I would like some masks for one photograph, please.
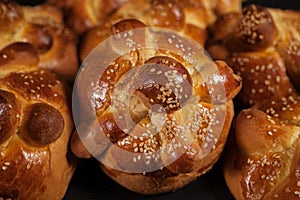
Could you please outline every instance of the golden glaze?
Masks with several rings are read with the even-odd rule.
[[[49,71],[38,68],[37,63],[37,55],[33,47],[26,43],[15,43],[0,51],[0,146],[0,199],[14,199],[18,200],[25,199],[62,199],[66,191],[68,185],[76,166],[76,160],[70,153],[68,149],[68,142],[73,128],[73,124],[69,109],[66,84],[59,79],[56,75]]]
[[[299,12],[269,8],[253,5],[249,5],[243,9],[243,13],[234,13],[225,15],[219,19],[213,28],[216,34],[209,43],[208,48],[215,58],[224,58],[235,72],[243,78],[243,86],[236,100],[236,104],[241,111],[237,116],[234,126],[232,136],[228,143],[228,150],[224,155],[224,173],[227,184],[235,198],[239,200],[300,199],[299,188],[300,184],[299,167],[299,129],[299,98],[299,66],[300,62],[299,57],[299,32]],[[225,23],[228,28],[221,28]]]
[[[18,42],[27,42],[33,45],[38,54],[39,61],[38,66],[42,68],[54,71],[65,78],[70,81],[74,80],[78,68],[78,64],[76,46],[76,38],[74,33],[64,25],[63,16],[58,9],[47,5],[40,5],[32,7],[30,6],[23,6],[11,1],[5,0],[0,2],[0,21],[1,25],[0,32],[0,49],[2,49],[8,45]]]
[[[232,100],[237,94],[241,87],[241,80],[224,61],[211,62],[213,66],[209,66],[206,57],[197,56],[199,66],[193,65],[186,60],[183,56],[192,55],[191,44],[181,40],[172,34],[168,36],[161,35],[158,39],[160,44],[166,43],[182,51],[184,55],[174,52],[169,52],[164,49],[135,49],[123,55],[118,54],[124,47],[113,39],[105,52],[117,54],[116,59],[109,63],[107,67],[96,64],[101,72],[103,66],[103,71],[92,83],[78,82],[78,95],[83,105],[90,104],[81,110],[82,126],[79,130],[79,135],[73,137],[71,144],[72,150],[79,157],[89,157],[93,156],[99,158],[104,172],[120,184],[136,192],[147,194],[161,193],[177,189],[197,178],[211,168],[222,152],[233,117],[233,105]],[[134,32],[118,35],[128,40],[137,40],[143,45],[151,32],[141,31],[147,37],[140,37],[134,38]],[[216,72],[205,81],[197,67]],[[163,172],[169,175],[164,178],[159,178],[153,175]],[[79,80],[89,73],[87,68],[79,76]],[[90,119],[91,112],[95,112],[96,116],[95,120]],[[126,23],[136,23],[136,20],[126,20]],[[112,166],[102,162],[104,160],[111,162]],[[128,168],[136,173],[127,172]],[[224,95],[224,99],[220,99],[220,94]],[[127,24],[126,28],[135,27]],[[128,84],[133,86],[133,93]],[[91,97],[91,102],[85,101]],[[90,88],[87,93],[85,88]],[[177,183],[170,184],[173,180]],[[90,60],[87,64],[94,62]]]

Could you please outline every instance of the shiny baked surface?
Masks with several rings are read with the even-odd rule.
[[[114,194],[115,197],[121,197],[126,194],[134,199],[181,199],[187,196],[191,199],[197,199],[201,198],[210,199],[227,199],[229,200],[234,199],[230,194],[224,181],[222,177],[216,176],[220,171],[220,166],[218,163],[213,170],[199,180],[176,192],[157,197],[146,197],[137,195],[128,191],[124,190],[114,183],[102,176],[101,172],[98,177],[102,177],[105,181],[105,184],[99,193],[96,188],[93,190],[86,187],[84,191],[90,191],[90,198],[96,198],[97,196],[101,196],[108,199],[112,195],[108,192],[104,192],[110,187],[118,190],[119,194]],[[279,8],[289,8],[300,9],[294,3],[293,1],[286,1],[284,4],[273,1],[274,2],[253,1],[249,1],[249,3],[253,2],[254,3],[261,4],[265,6],[271,6]],[[96,182],[97,182],[97,179],[93,179],[93,177],[88,173],[82,173]],[[78,182],[74,181],[71,189],[78,187]],[[74,191],[73,192],[79,196],[84,193]],[[73,197],[71,191],[65,198]],[[85,181],[86,180],[83,176],[79,181]],[[276,160],[275,156],[272,162]],[[82,168],[86,167],[83,164]]]

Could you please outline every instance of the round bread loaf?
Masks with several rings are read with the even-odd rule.
[[[65,193],[76,166],[76,159],[69,150],[69,138],[74,127],[70,112],[69,103],[70,88],[54,74],[46,69],[42,69],[38,67],[38,55],[34,47],[26,43],[13,43],[0,51],[0,199],[7,199],[22,200],[26,199],[61,200]]]
[[[200,49],[198,53],[191,44],[201,47],[198,43],[169,31],[155,35],[157,29],[151,28],[144,28],[132,29],[132,27],[145,26],[140,21],[133,19],[121,21],[113,25],[111,29],[112,38],[98,46],[86,59],[76,81],[76,92],[78,96],[81,109],[79,113],[81,120],[71,143],[72,150],[78,157],[85,158],[94,157],[98,159],[101,167],[106,174],[121,185],[133,191],[144,194],[156,194],[175,190],[180,188],[194,180],[211,169],[220,156],[226,141],[234,113],[232,98],[239,92],[241,85],[241,80],[239,76],[235,75],[225,62],[220,61],[212,62]],[[184,54],[176,53],[176,47],[180,47],[179,51]],[[189,55],[195,59],[189,60]],[[209,74],[206,81],[205,74]],[[127,52],[128,48],[133,49]],[[115,58],[107,63],[111,58]]]

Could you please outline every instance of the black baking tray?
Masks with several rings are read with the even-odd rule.
[[[86,160],[79,160],[79,163],[68,189],[65,198],[62,200],[95,200],[102,199],[100,200],[121,199],[119,198],[134,200],[179,200],[183,199],[194,200],[234,200],[234,197],[230,193],[225,183],[221,168],[221,163],[219,160],[210,171],[195,181],[176,191],[163,194],[147,196],[138,194],[125,189],[109,178],[101,171],[96,160],[92,159],[88,159]],[[275,8],[289,9],[300,10],[299,0],[287,0],[283,1],[279,0],[249,0],[242,2],[244,6],[252,3]]]

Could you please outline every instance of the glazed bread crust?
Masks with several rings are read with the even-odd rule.
[[[1,49],[15,42],[27,42],[33,45],[38,53],[39,62],[38,66],[44,69],[52,70],[70,82],[74,80],[78,68],[77,45],[76,35],[68,28],[66,26],[63,20],[63,13],[58,9],[52,6],[46,5],[45,4],[34,6],[22,6],[12,1],[5,0],[0,2],[0,21],[1,25],[0,30],[0,49]]]
[[[240,111],[234,123],[233,132],[228,143],[224,158],[224,174],[228,187],[237,200],[299,199],[299,187],[300,183],[299,168],[299,132],[300,119],[299,110],[299,78],[300,50],[299,46],[300,38],[299,20],[300,13],[296,11],[269,8],[253,5],[249,5],[243,9],[242,13],[233,13],[222,16],[211,30],[216,33],[208,45],[209,52],[216,58],[221,58],[227,61],[234,71],[243,78],[243,86],[236,100]],[[226,28],[218,29],[225,25]]]
[[[47,3],[63,8],[66,14],[68,23],[77,33],[81,34],[93,27],[100,25],[117,12],[118,13],[124,12],[124,17],[125,15],[141,20],[146,15],[147,20],[151,21],[149,7],[153,12],[158,12],[157,18],[154,19],[154,24],[159,21],[159,25],[167,26],[171,25],[172,21],[178,19],[184,13],[185,16],[183,20],[189,22],[186,24],[196,25],[201,25],[197,28],[203,28],[209,23],[211,23],[217,18],[215,17],[229,12],[241,11],[241,0],[213,0],[209,1],[203,0],[185,0],[181,1],[173,0],[161,0],[157,1],[147,0],[140,0],[136,1],[128,0],[113,0],[109,1],[99,0],[79,0],[71,1],[67,0],[63,1],[53,0],[48,0]],[[176,18],[171,18],[170,24],[166,21],[165,16],[172,16]],[[190,30],[196,30],[192,26]],[[168,7],[168,5],[175,5],[175,7],[172,6]],[[155,8],[158,4],[159,9]],[[123,9],[125,8],[131,8],[129,9]],[[176,28],[182,28],[181,26]]]
[[[94,5],[89,1],[82,1],[84,10],[77,6],[81,4],[74,4],[70,12],[78,10],[81,11],[69,19],[74,21],[73,25],[76,22],[85,21],[81,25],[77,23],[71,27],[77,26],[74,28],[78,33],[83,35],[83,39],[80,43],[80,59],[83,60],[91,50],[104,40],[111,35],[111,27],[118,22],[126,20],[136,20],[148,27],[154,27],[165,28],[177,31],[193,39],[200,44],[204,45],[208,37],[207,28],[210,25],[216,20],[219,15],[230,12],[241,12],[241,3],[239,0],[223,1],[209,1],[199,0],[195,1],[187,0],[182,1],[176,0],[140,0],[136,1],[126,0],[119,0],[110,5],[103,6],[104,2],[105,1],[93,1]],[[97,10],[99,7],[101,11],[104,6],[108,10],[113,10],[108,13]],[[81,20],[77,20],[77,18],[82,18]]]
[[[34,47],[26,43],[13,43],[0,51],[0,128],[0,198],[5,199],[16,199],[20,200],[27,199],[54,199],[58,200],[62,199],[67,189],[70,180],[75,170],[76,160],[69,150],[68,145],[70,136],[74,128],[69,106],[69,97],[70,89],[65,82],[60,79],[52,72],[38,67],[38,55]]]
[[[106,45],[105,53],[116,55],[116,59],[106,67],[99,77],[93,78],[94,82],[79,81],[77,86],[79,99],[83,104],[91,104],[80,111],[82,117],[91,116],[91,112],[96,113],[96,119],[83,119],[78,133],[74,135],[71,142],[72,150],[78,157],[87,158],[92,156],[99,159],[101,167],[106,174],[121,185],[133,191],[144,194],[155,194],[177,190],[207,172],[218,160],[224,147],[234,114],[232,99],[236,96],[241,87],[241,80],[224,61],[211,61],[207,56],[197,55],[197,66],[190,63],[181,54],[161,48],[149,49],[138,48],[124,53],[122,44],[113,40]],[[110,34],[118,33],[128,41],[133,40],[135,45],[153,42],[151,29],[146,29],[135,36],[135,32],[130,32],[132,27],[145,26],[143,22],[133,19],[118,22],[112,26]],[[159,44],[170,44],[175,47],[181,45],[183,50],[191,50],[190,43],[175,37],[175,35],[166,37],[162,35],[159,39]],[[206,66],[208,70],[217,70],[206,82],[197,68],[205,67],[209,61],[214,66]],[[78,80],[84,80],[85,74],[90,77],[87,69],[79,75]],[[127,83],[136,86],[133,93],[126,87]],[[85,66],[94,66],[93,60],[88,60]],[[224,92],[224,101],[218,99],[220,92]],[[141,73],[131,74],[136,70]],[[92,88],[87,92],[84,88]],[[87,103],[85,99],[92,99]],[[128,108],[129,115],[125,114]],[[125,156],[122,152],[128,152]],[[184,55],[189,55],[186,51]],[[126,35],[124,31],[128,31]]]

